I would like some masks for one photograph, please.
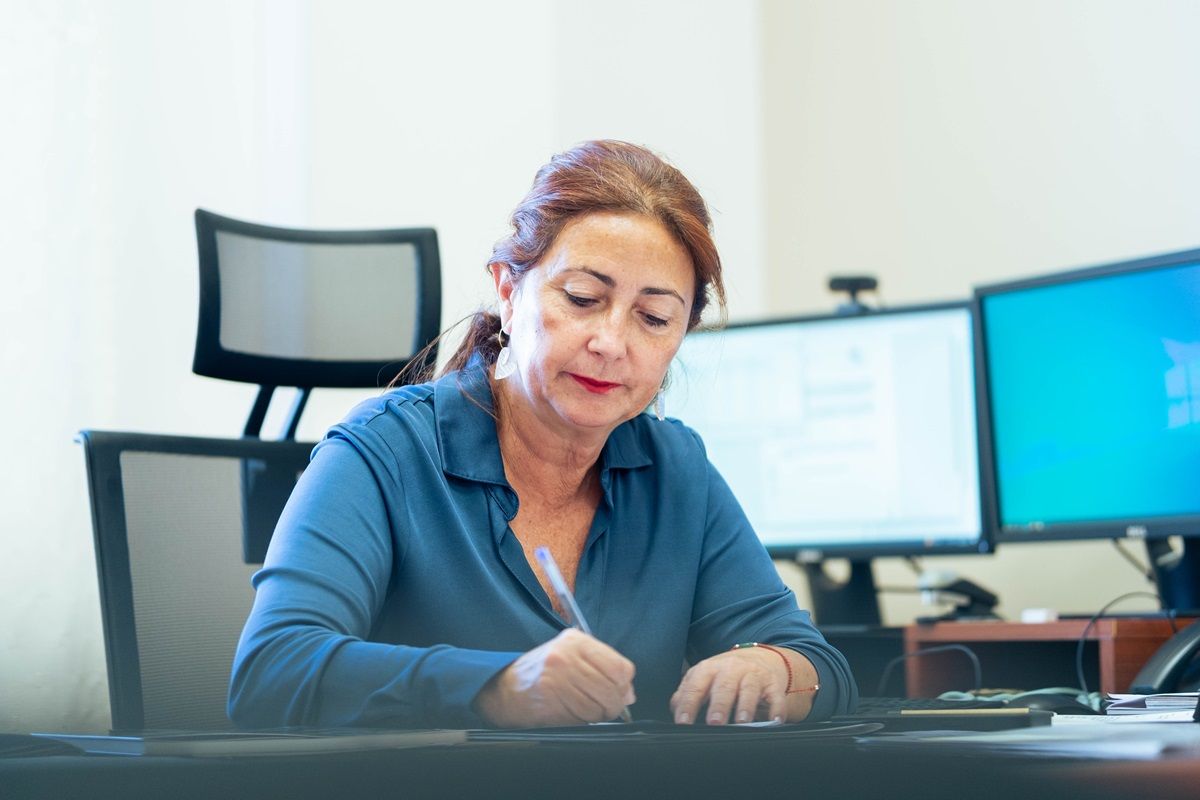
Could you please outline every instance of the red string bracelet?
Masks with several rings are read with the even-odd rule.
[[[787,673],[787,682],[785,690],[785,694],[789,694],[811,692],[817,692],[820,688],[820,684],[815,684],[810,687],[793,688],[793,674],[791,665],[789,660],[785,654],[780,648],[767,644],[755,642],[742,643],[736,644],[730,649],[735,650],[749,648],[763,648],[775,653],[784,661],[785,666]]]

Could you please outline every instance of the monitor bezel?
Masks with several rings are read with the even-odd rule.
[[[1200,248],[1065,270],[974,287],[973,307],[976,384],[977,422],[980,441],[981,477],[987,497],[983,505],[988,538],[996,545],[1058,541],[1118,539],[1163,539],[1173,536],[1200,537],[1200,515],[1164,515],[1147,518],[1118,518],[1046,523],[1039,527],[1005,528],[1001,521],[1000,494],[996,464],[988,356],[985,306],[987,298],[1022,291],[1049,287],[1200,263]]]
[[[773,559],[818,562],[828,558],[838,558],[861,561],[879,557],[899,557],[985,554],[993,551],[993,544],[987,534],[985,505],[987,494],[983,485],[979,444],[978,397],[973,406],[975,411],[977,476],[980,508],[979,537],[976,541],[940,542],[919,539],[853,544],[763,544]],[[890,316],[908,316],[941,311],[966,311],[968,318],[968,331],[971,337],[971,358],[976,356],[973,302],[964,300],[874,308],[862,312],[814,314],[762,318],[735,322],[719,327],[702,328],[688,335],[720,335],[728,331],[769,326],[845,323]],[[977,385],[973,380],[972,389],[977,392]],[[972,362],[972,373],[978,370]]]

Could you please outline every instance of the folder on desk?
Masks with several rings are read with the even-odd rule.
[[[89,753],[140,756],[181,756],[204,757],[276,755],[422,747],[462,744],[468,740],[468,732],[464,730],[369,730],[352,730],[229,732],[188,732],[148,733],[142,736],[39,733],[35,736],[67,743]]]
[[[468,742],[635,742],[747,741],[753,739],[810,739],[860,736],[881,730],[882,725],[869,722],[819,722],[776,725],[679,725],[669,722],[642,720],[626,724],[622,723],[529,729],[475,730],[468,732]]]
[[[761,727],[732,725],[718,726],[681,726],[666,722],[640,721],[629,724],[591,725],[552,728],[475,730],[430,729],[424,730],[370,730],[356,729],[240,732],[175,732],[149,733],[139,736],[40,733],[35,736],[67,743],[89,753],[118,755],[211,757],[277,755],[426,747],[495,742],[557,743],[572,742],[726,741],[759,738],[782,739],[844,737],[863,735],[879,730],[882,726],[869,723],[802,723]]]

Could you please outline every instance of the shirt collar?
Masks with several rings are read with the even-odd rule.
[[[435,414],[438,439],[446,473],[469,480],[508,486],[500,451],[493,414],[494,404],[486,366],[477,355],[462,370],[445,375],[434,383]],[[652,459],[638,431],[639,427],[631,420],[617,427],[609,436],[600,457],[602,483],[607,486],[610,469],[631,469],[651,465]]]

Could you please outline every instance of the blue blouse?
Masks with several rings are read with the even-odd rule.
[[[505,477],[485,371],[475,365],[428,384],[402,387],[360,404],[318,444],[277,525],[263,569],[255,574],[256,599],[237,649],[229,697],[230,718],[245,727],[316,726],[483,727],[471,703],[491,678],[523,653],[557,635],[567,624],[554,611],[508,523],[517,514],[518,498]],[[599,456],[602,494],[578,567],[574,594],[595,635],[636,663],[634,718],[671,719],[668,703],[686,667],[741,642],[756,641],[791,647],[813,661],[821,681],[811,720],[847,711],[855,702],[855,685],[844,657],[825,641],[783,583],[725,482],[708,461],[698,435],[675,420],[661,422],[644,414],[615,428]]]

